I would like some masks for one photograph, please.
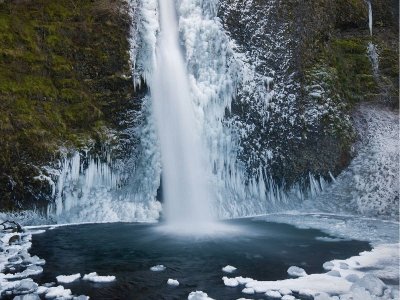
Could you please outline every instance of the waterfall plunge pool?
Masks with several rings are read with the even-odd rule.
[[[59,227],[33,237],[31,254],[46,259],[45,271],[34,280],[39,283],[54,282],[57,275],[84,274],[96,272],[100,275],[116,275],[116,281],[109,283],[92,283],[80,280],[63,286],[71,289],[74,294],[85,294],[94,299],[187,299],[189,293],[197,290],[207,292],[209,296],[215,299],[237,299],[243,297],[242,286],[232,288],[224,285],[223,276],[233,277],[238,276],[255,278],[259,280],[276,280],[288,278],[287,270],[291,266],[298,266],[305,269],[308,274],[324,272],[322,264],[328,260],[347,258],[371,248],[368,242],[334,239],[321,231],[312,229],[299,229],[291,225],[245,219],[225,221],[224,225],[236,229],[216,235],[198,237],[168,234],[158,228],[163,225],[157,224],[123,223],[93,224]],[[223,273],[222,268],[227,265],[235,266],[237,270],[231,274]],[[166,271],[154,272],[149,269],[158,264],[165,265]],[[169,278],[178,280],[180,285],[176,287],[166,285]],[[262,294],[257,294],[257,299],[268,299]]]

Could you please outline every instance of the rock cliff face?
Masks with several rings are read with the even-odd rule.
[[[355,136],[350,120],[351,111],[359,103],[365,101],[376,101],[385,102],[391,106],[397,106],[398,84],[398,26],[398,3],[393,0],[389,6],[386,2],[372,0],[373,32],[372,38],[368,29],[369,20],[368,3],[363,0],[318,1],[272,0],[241,1],[235,0],[221,1],[219,13],[226,29],[237,43],[239,50],[245,54],[268,89],[273,92],[273,96],[266,100],[268,120],[264,123],[259,108],[253,104],[257,100],[258,94],[240,92],[233,106],[232,119],[251,125],[252,133],[242,140],[242,149],[241,158],[246,164],[250,174],[255,172],[259,166],[261,157],[268,157],[266,166],[275,179],[288,187],[294,183],[307,181],[308,172],[328,177],[330,171],[336,176],[351,160],[351,146]],[[379,71],[374,70],[368,50],[370,44],[376,46],[379,58]]]
[[[0,2],[0,176],[0,209],[5,210],[32,207],[49,200],[50,188],[47,182],[39,179],[49,175],[39,168],[50,164],[61,156],[60,149],[89,149],[95,151],[108,142],[112,133],[121,128],[120,122],[126,111],[139,105],[134,100],[134,89],[132,84],[128,41],[130,28],[130,22],[125,1],[115,0],[83,1],[53,0],[25,1],[8,0]]]

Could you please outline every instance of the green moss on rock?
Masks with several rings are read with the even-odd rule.
[[[118,114],[131,103],[134,92],[132,81],[114,75],[119,74],[130,75],[129,51],[129,18],[124,9],[126,4],[121,0],[77,1],[55,0],[20,1],[8,0],[0,2],[0,96],[0,198],[0,209],[16,208],[16,202],[23,206],[33,198],[41,198],[41,194],[46,194],[46,187],[33,178],[41,171],[36,167],[48,163],[57,157],[57,151],[61,146],[77,148],[84,146],[89,140],[101,140],[105,136],[100,132],[106,128],[116,128],[118,124]],[[104,85],[112,77],[112,83]]]

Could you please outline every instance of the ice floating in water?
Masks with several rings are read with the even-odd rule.
[[[40,297],[36,294],[26,294],[24,295],[20,295],[13,298],[13,300],[40,300]]]
[[[279,290],[279,293],[282,295],[288,295],[292,294],[292,291],[291,290],[286,288],[283,288]]]
[[[237,268],[233,266],[229,265],[228,265],[224,267],[223,266],[222,271],[223,271],[227,273],[231,273],[235,271],[236,269],[237,271]]]
[[[179,286],[179,281],[174,279],[168,279],[167,284],[171,286]]]
[[[116,277],[114,276],[100,276],[95,272],[91,272],[93,273],[86,274],[83,276],[83,280],[87,280],[88,281],[102,283],[111,282],[116,280]]]
[[[254,294],[255,293],[254,289],[250,288],[244,288],[242,291],[242,293],[247,294]]]
[[[39,286],[36,292],[38,294],[40,294],[38,295],[44,294],[48,291],[49,287],[43,286]]]
[[[18,273],[12,274],[11,273],[3,275],[2,277],[5,279],[18,279],[25,278],[31,276],[40,274],[43,272],[43,268],[39,266],[34,265],[30,265],[32,266],[28,266],[24,271]]]
[[[72,299],[72,294],[70,289],[66,289],[62,286],[60,285],[56,287],[52,287],[48,289],[45,295],[45,298],[48,299],[58,298],[65,299]]]
[[[245,284],[252,281],[254,280],[251,278],[246,277],[244,278],[241,276],[237,277],[234,278],[238,281],[239,284]]]
[[[89,300],[90,298],[90,297],[85,295],[81,295],[77,297],[72,298],[74,299],[72,300]]]
[[[160,272],[165,270],[167,268],[163,265],[158,265],[151,267],[150,270],[156,272]]]
[[[277,291],[273,290],[269,290],[264,294],[268,297],[273,298],[279,298],[279,299],[283,296]]]
[[[307,274],[304,269],[301,268],[296,266],[291,266],[287,271],[287,272],[290,276],[297,277],[302,277],[307,275]]]
[[[28,278],[29,279],[24,279],[17,283],[13,290],[13,293],[18,294],[28,294],[36,291],[38,287],[38,283],[37,285],[32,279]]]
[[[56,277],[58,283],[71,283],[81,278],[81,274],[79,272],[78,274],[68,275],[60,275]]]
[[[208,294],[204,292],[200,291],[194,291],[196,292],[191,292],[188,297],[188,300],[215,300],[212,298],[208,297]]]
[[[238,286],[239,284],[238,280],[237,280],[234,278],[229,278],[225,276],[221,279],[224,281],[225,286],[234,287]]]

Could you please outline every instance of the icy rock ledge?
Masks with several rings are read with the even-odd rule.
[[[58,283],[71,283],[81,278],[81,274],[79,272],[78,274],[68,275],[60,275],[56,277]]]

